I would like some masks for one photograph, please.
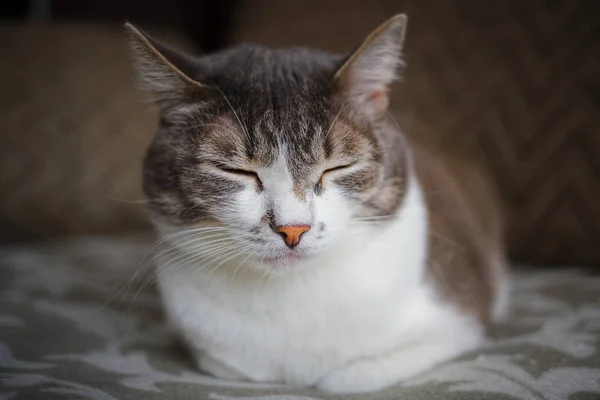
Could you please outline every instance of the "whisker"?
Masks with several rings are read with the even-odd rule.
[[[245,134],[247,140],[250,140],[250,136],[248,131],[246,127],[244,125],[228,99],[219,87],[215,87],[220,93],[223,97],[226,102],[234,115],[240,125],[240,126]]]
[[[341,115],[344,110],[350,105],[350,102],[345,102],[338,112],[332,121],[332,122],[330,125],[324,138],[327,139],[330,133],[333,128],[334,124],[336,123],[338,119]]]
[[[216,128],[221,129],[225,132],[234,135],[237,133],[223,124],[199,124],[197,125],[190,126],[185,128],[184,131],[187,131],[199,128],[212,127]]]
[[[266,268],[264,273],[262,274],[260,280],[259,278],[259,282],[263,283],[262,282],[266,277],[270,271],[268,268]],[[267,254],[266,251],[263,255],[263,257],[261,259],[261,263],[262,265]]]
[[[390,118],[394,123],[397,129],[397,130],[401,132],[401,128],[400,128],[399,124],[396,119],[389,111],[389,110],[384,107],[382,109]]]
[[[201,243],[205,245],[210,244],[216,241],[222,241],[228,238],[221,237],[228,234],[225,232],[210,232],[210,235],[206,236],[202,236],[196,235],[188,237],[178,241],[176,241],[169,245],[166,249],[155,255],[149,260],[145,263],[152,263],[164,254],[171,251],[179,246],[187,246],[196,242]],[[214,237],[218,238],[208,241],[204,241],[207,239],[214,238]]]
[[[140,260],[144,260],[153,251],[159,246],[163,244],[168,240],[178,236],[185,235],[191,232],[196,232],[190,237],[175,241],[175,243],[171,245],[167,244],[167,248],[142,263],[142,265],[136,269],[136,271],[124,286],[118,291],[105,303],[98,309],[98,311],[107,305],[120,295],[122,294],[123,299],[124,299],[134,280],[151,266],[152,266],[155,260],[171,251],[174,251],[177,245],[186,245],[191,244],[196,240],[201,240],[193,236],[198,236],[198,233],[208,232],[209,236],[203,236],[200,238],[205,240],[212,237],[216,237],[226,235],[228,232],[221,232],[221,228],[209,227],[211,228],[195,228],[184,231],[177,232],[163,236],[160,240],[158,240],[145,251],[140,258]],[[204,244],[213,242],[212,241],[204,242]],[[143,287],[144,284],[148,278],[148,276],[142,285]],[[122,300],[117,303],[117,307],[121,302]],[[211,232],[215,230],[218,232]]]
[[[206,258],[208,258],[208,256],[202,253],[194,254],[189,254],[184,252],[157,267],[155,271],[146,278],[132,299],[132,303],[134,303],[141,293],[157,281],[159,274],[174,270],[186,265],[188,265],[193,262],[197,262]],[[233,246],[226,244],[221,244],[214,247],[208,249],[212,251],[219,251],[228,246],[228,248],[233,248]]]
[[[190,240],[176,244],[168,246],[163,250],[156,254],[150,259],[149,259],[142,268],[147,269],[149,265],[154,265],[155,261],[159,260],[160,258],[165,256],[171,252],[175,252],[179,251],[186,255],[186,251],[179,248],[178,246],[186,246],[195,243],[201,239],[190,239]],[[202,244],[206,245],[209,244],[216,245],[228,239],[226,238],[219,238]],[[176,257],[177,258],[181,256],[181,254]]]
[[[176,261],[181,265],[184,264],[188,264],[199,260],[208,258],[216,252],[218,252],[224,248],[233,247],[234,244],[227,239],[225,242],[219,241],[212,244],[212,245],[205,248],[200,248],[193,252],[189,251],[181,251],[180,249],[180,254],[166,261],[169,265]]]
[[[210,251],[189,255],[182,260],[180,259],[173,259],[169,261],[167,266],[169,266],[168,270],[172,270],[186,264],[188,265],[197,263],[204,260],[212,259],[211,261],[216,261],[224,255],[226,256],[232,250],[236,248],[236,244],[222,244],[209,249]],[[210,260],[209,262],[204,265],[192,267],[189,272],[190,273],[204,269],[210,265]],[[160,270],[163,271],[167,271],[167,267]],[[174,263],[175,260],[178,263]]]
[[[202,259],[214,258],[219,256],[222,253],[238,247],[237,243],[226,243],[216,248],[214,248],[207,252],[202,254]]]
[[[211,270],[206,279],[205,285],[209,283],[210,278],[215,271],[222,265],[228,261],[232,259],[233,259],[241,254],[243,254],[246,249],[248,249],[248,247],[245,248],[245,249],[234,251],[231,256],[227,257]]]
[[[387,215],[378,216],[364,217],[354,218],[351,220],[356,221],[367,221],[386,220],[395,217],[395,215],[393,214],[389,214]]]
[[[247,262],[251,257],[257,254],[257,251],[252,251],[242,262],[238,264],[233,273],[232,278],[235,279],[237,273],[241,266]]]
[[[141,265],[137,268],[135,272],[121,288],[112,296],[105,302],[94,311],[99,312],[105,307],[122,294],[121,300],[117,302],[116,307],[118,307],[124,299],[136,278],[147,270],[149,266],[151,266],[154,258],[150,260],[142,262],[153,250],[166,241],[168,236],[173,236],[171,235],[165,235],[165,236],[156,241],[151,245],[142,253],[138,259]],[[183,232],[178,232],[179,235]]]
[[[136,200],[122,199],[116,197],[110,196],[104,196],[109,200],[120,202],[123,203],[140,204],[144,204],[149,203],[153,200],[147,199],[140,199]]]

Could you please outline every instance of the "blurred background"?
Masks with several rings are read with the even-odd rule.
[[[0,12],[0,244],[81,235],[120,234],[148,229],[140,187],[140,164],[157,122],[154,109],[134,87],[123,28],[124,21],[131,21],[164,40],[191,51],[210,52],[238,42],[257,42],[272,46],[305,45],[337,52],[349,52],[374,28],[395,13],[404,12],[409,16],[404,82],[396,87],[392,109],[406,133],[427,137],[456,152],[473,159],[492,176],[508,214],[507,238],[512,259],[520,263],[600,265],[600,0],[367,0],[265,0],[239,1],[167,0],[2,0]]]

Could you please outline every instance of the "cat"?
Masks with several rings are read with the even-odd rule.
[[[504,316],[508,302],[509,277],[502,237],[502,217],[486,181],[475,167],[458,167],[461,162],[405,136],[388,113],[390,87],[398,79],[407,24],[407,15],[399,13],[374,30],[355,51],[343,56],[300,47],[273,49],[247,43],[196,58],[156,40],[128,23],[135,69],[141,87],[153,97],[161,116],[158,131],[144,161],[144,184],[150,218],[165,246],[156,257],[157,279],[167,319],[188,346],[201,371],[223,379],[313,387],[329,393],[353,393],[377,391],[420,374],[439,364],[483,345],[488,324]]]

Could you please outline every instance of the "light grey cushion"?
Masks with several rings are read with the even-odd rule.
[[[150,268],[143,253],[149,246],[148,238],[77,238],[62,242],[0,249],[0,399],[142,399],[289,400],[366,398],[371,399],[565,399],[578,400],[600,398],[600,277],[572,268],[553,270],[519,271],[515,277],[514,301],[510,318],[493,332],[493,341],[485,348],[438,367],[423,376],[379,393],[359,396],[330,396],[307,389],[260,386],[220,381],[198,373],[183,349],[165,327],[154,287],[140,289],[151,282]]]

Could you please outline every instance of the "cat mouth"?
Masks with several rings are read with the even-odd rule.
[[[292,266],[308,259],[308,255],[304,255],[296,252],[289,252],[280,256],[268,257],[264,257],[264,262],[273,266],[273,267]]]

